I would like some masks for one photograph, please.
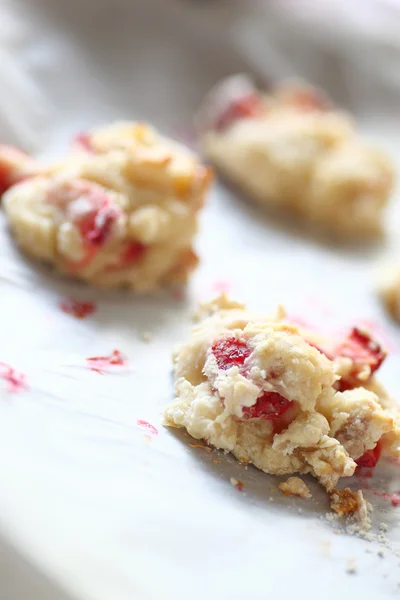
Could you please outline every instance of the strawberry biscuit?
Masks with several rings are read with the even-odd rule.
[[[147,291],[169,283],[184,282],[198,261],[192,246],[197,227],[197,214],[203,204],[211,176],[210,171],[201,165],[190,152],[178,144],[162,137],[148,126],[140,123],[119,123],[77,137],[66,159],[53,164],[32,166],[33,161],[22,154],[6,161],[0,151],[0,166],[3,172],[3,189],[11,185],[3,197],[3,204],[13,233],[22,249],[28,254],[51,264],[60,272],[72,275],[91,284],[111,287],[124,286],[140,291]]]
[[[368,145],[360,139],[349,119],[332,108],[327,100],[312,88],[284,85],[267,95],[261,94],[245,76],[235,76],[223,82],[211,92],[199,116],[199,129],[203,148],[207,156],[225,176],[259,203],[296,214],[303,221],[342,237],[373,236],[381,231],[383,210],[386,205],[393,186],[393,168],[389,159],[378,149]]]
[[[334,488],[339,478],[351,476],[358,465],[373,467],[382,453],[398,457],[400,442],[400,412],[373,375],[384,359],[386,354],[367,332],[355,328],[342,340],[328,339],[299,328],[287,320],[282,309],[273,318],[249,314],[243,306],[222,296],[203,307],[203,319],[195,328],[189,341],[178,348],[174,356],[176,398],[165,410],[166,425],[185,428],[195,439],[202,439],[217,448],[232,452],[241,462],[253,464],[267,473],[279,475],[312,473],[329,491]]]

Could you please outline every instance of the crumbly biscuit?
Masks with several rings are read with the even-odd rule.
[[[216,87],[206,101],[199,118],[199,126],[202,145],[206,155],[226,177],[241,188],[252,198],[261,204],[271,206],[294,213],[304,221],[342,237],[373,236],[381,232],[383,211],[393,186],[394,170],[390,160],[378,149],[368,145],[359,138],[350,119],[332,108],[322,96],[311,88],[287,85],[283,85],[267,95],[262,95],[245,76],[235,76]]]
[[[211,445],[232,452],[240,461],[253,464],[267,473],[279,475],[310,472],[330,491],[340,478],[353,475],[357,464],[373,467],[381,453],[398,456],[400,443],[399,409],[376,380],[374,374],[384,359],[385,351],[365,332],[355,328],[342,340],[328,339],[290,323],[280,309],[275,316],[267,317],[251,314],[241,305],[221,296],[200,309],[205,318],[194,327],[191,338],[174,352],[176,398],[164,412],[166,425],[185,428],[195,439],[202,439]]]
[[[210,169],[202,166],[192,154],[177,143],[162,137],[148,126],[140,123],[117,123],[78,137],[64,160],[48,165],[36,165],[33,170],[31,159],[21,154],[17,165],[14,154],[8,162],[0,155],[0,165],[8,166],[10,174],[8,179],[11,183],[16,180],[12,173],[18,172],[17,182],[3,195],[3,203],[13,233],[18,243],[26,253],[54,265],[58,271],[72,275],[91,284],[111,287],[126,286],[139,291],[149,291],[164,284],[184,282],[198,261],[192,245],[197,228],[197,215],[203,204],[211,175]]]

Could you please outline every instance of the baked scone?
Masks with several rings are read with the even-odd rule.
[[[394,267],[385,267],[380,274],[378,286],[378,292],[381,300],[388,313],[391,315],[394,320],[400,322],[400,268]]]
[[[383,152],[367,144],[359,138],[350,119],[337,112],[321,94],[311,88],[287,84],[277,88],[269,94],[261,94],[246,76],[234,76],[218,85],[209,95],[199,115],[198,124],[201,143],[206,155],[227,179],[242,188],[245,193],[259,203],[294,213],[304,221],[339,236],[347,237],[374,236],[381,232],[383,211],[393,186],[394,173],[392,164]]]
[[[96,285],[107,286],[125,286],[140,291],[148,291],[165,284],[184,282],[198,261],[192,246],[197,227],[197,214],[203,204],[212,172],[200,164],[194,155],[177,143],[162,137],[150,127],[141,123],[116,123],[77,137],[65,159],[48,165],[39,165],[23,154],[9,156],[7,148],[0,152],[0,165],[3,169],[3,189],[7,182],[14,183],[3,196],[3,202],[10,226],[18,243],[26,253],[53,265],[57,270]]]
[[[165,425],[185,428],[192,437],[204,440],[217,448],[232,452],[241,462],[250,463],[269,474],[284,475],[298,473],[311,473],[330,491],[341,477],[352,476],[357,465],[374,467],[381,453],[397,457],[400,453],[400,412],[395,402],[390,399],[374,375],[385,357],[385,352],[367,333],[356,328],[343,340],[327,339],[310,331],[301,329],[287,320],[282,308],[273,318],[249,314],[243,305],[231,301],[223,295],[203,307],[203,319],[193,330],[190,340],[178,348],[174,355],[176,399],[165,409]]]

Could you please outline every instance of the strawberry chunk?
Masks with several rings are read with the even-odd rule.
[[[15,147],[4,145],[0,145],[0,196],[4,193],[13,185],[25,177],[24,168],[23,168],[25,164],[33,162],[27,154]]]
[[[119,215],[119,211],[114,207],[110,206],[108,202],[103,204],[99,209],[95,209],[82,217],[77,221],[77,225],[80,232],[85,241],[89,244],[99,247],[103,246],[106,242],[110,235],[112,226],[114,222]]]
[[[11,366],[8,364],[0,361],[0,378],[8,383],[8,391],[12,392],[16,392],[21,391],[27,389],[26,378],[24,374],[17,371]]]
[[[76,179],[60,187],[56,187],[50,191],[49,201],[54,203],[63,208],[68,209],[71,213],[73,222],[79,230],[83,239],[89,247],[94,247],[99,248],[106,243],[111,233],[113,223],[121,215],[121,210],[118,205],[114,204],[106,190],[97,184],[81,179]],[[86,203],[83,210],[76,210],[82,200]]]
[[[326,111],[329,107],[329,103],[322,95],[315,90],[310,88],[295,88],[284,92],[284,99],[287,103],[292,104],[301,110],[306,111]]]
[[[358,467],[364,468],[374,468],[378,462],[380,458],[381,454],[381,444],[378,442],[375,448],[370,450],[366,451],[363,456],[362,456],[356,460]]]
[[[346,339],[335,349],[335,355],[349,358],[353,360],[354,364],[355,375],[365,366],[370,366],[371,374],[375,372],[381,365],[386,357],[386,352],[379,343],[372,339],[368,332],[354,327]]]
[[[246,419],[258,418],[264,420],[274,420],[280,418],[288,409],[293,403],[282,396],[278,392],[265,391],[253,406],[247,407],[243,407],[243,418]]]
[[[247,357],[250,355],[251,351],[245,342],[232,337],[219,340],[213,344],[212,351],[216,359],[218,368],[224,370],[226,370],[233,366],[242,367]]]
[[[121,256],[121,266],[127,266],[138,261],[143,255],[145,251],[146,247],[142,244],[138,242],[129,242],[125,248]]]
[[[228,128],[237,121],[247,118],[257,118],[263,113],[264,107],[261,99],[255,92],[238,99],[231,100],[224,110],[219,115],[214,124],[215,130],[222,131]]]
[[[65,313],[73,316],[79,319],[82,319],[94,313],[96,309],[95,303],[91,302],[87,302],[79,301],[73,298],[67,298],[60,303],[60,307]]]

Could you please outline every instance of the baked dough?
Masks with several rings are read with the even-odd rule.
[[[27,254],[51,264],[60,272],[70,274],[91,284],[113,287],[124,286],[140,291],[148,291],[165,284],[185,282],[198,260],[192,246],[197,227],[197,214],[203,204],[211,176],[210,170],[200,164],[190,152],[177,143],[162,137],[149,126],[139,123],[116,123],[78,137],[64,160],[48,165],[36,165],[32,172],[31,159],[20,153],[19,160],[5,162],[0,151],[0,164],[8,165],[9,181],[13,181],[13,172],[18,172],[18,182],[5,192],[3,202],[10,226],[18,243]]]
[[[250,314],[244,307],[223,295],[201,308],[199,324],[194,327],[190,340],[175,351],[174,360],[176,398],[165,410],[165,425],[185,428],[195,439],[203,439],[211,445],[232,452],[241,462],[251,463],[267,473],[279,475],[312,473],[330,491],[341,477],[352,476],[357,465],[373,467],[381,454],[398,456],[400,452],[400,413],[396,404],[377,381],[374,374],[384,359],[386,352],[364,331],[354,328],[344,340],[326,339],[313,332],[301,329],[287,320],[282,308],[275,316],[265,317]]]
[[[198,118],[202,146],[206,155],[227,178],[244,190],[247,195],[259,203],[294,213],[304,221],[343,237],[374,236],[381,232],[383,211],[393,186],[394,172],[391,162],[379,149],[368,145],[359,138],[350,119],[333,109],[322,95],[312,88],[287,84],[279,87],[267,95],[262,95],[246,76],[234,76],[218,85],[207,98]]]

